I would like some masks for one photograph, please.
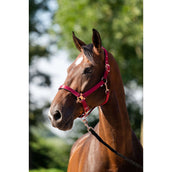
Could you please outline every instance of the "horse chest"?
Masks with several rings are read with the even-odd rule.
[[[85,136],[78,140],[75,144],[72,149],[68,167],[68,172],[107,172],[116,172],[114,170],[110,170],[109,167],[109,159],[108,155],[105,151],[101,149],[101,146],[99,142],[94,138],[88,134],[85,135]]]

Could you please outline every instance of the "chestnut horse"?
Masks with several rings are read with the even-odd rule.
[[[93,28],[92,44],[87,45],[73,34],[73,39],[76,46],[80,53],[74,62],[69,67],[67,71],[68,74],[63,86],[59,90],[54,99],[51,105],[49,113],[49,117],[53,126],[63,130],[68,130],[72,128],[74,120],[84,114],[85,114],[85,107],[93,108],[98,106],[99,110],[99,122],[94,129],[102,139],[114,149],[125,156],[133,160],[143,166],[143,150],[141,145],[131,128],[125,101],[125,97],[123,84],[117,63],[110,52],[108,52],[102,47],[100,34]],[[73,146],[71,152],[68,167],[68,172],[139,172],[143,170],[134,166],[112,152],[97,140],[94,136],[89,133],[87,133],[77,140]],[[86,97],[82,97],[82,93],[87,92],[100,82],[103,76],[106,76],[106,85],[103,81],[103,84]],[[110,71],[106,74],[105,60],[107,54]],[[77,97],[81,98],[85,102],[78,101]],[[109,96],[107,101],[107,88],[108,86]]]

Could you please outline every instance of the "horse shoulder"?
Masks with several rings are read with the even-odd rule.
[[[82,163],[81,162],[85,160],[82,158],[87,157],[82,155],[86,152],[84,151],[86,148],[86,144],[85,146],[86,141],[88,138],[90,134],[88,133],[87,133],[85,134],[80,138],[76,141],[72,147],[70,154],[69,164],[68,165],[68,172],[79,172],[83,170],[80,170],[80,169],[82,165]]]
[[[81,148],[85,142],[87,138],[88,138],[90,134],[88,133],[85,134],[76,141],[73,145],[70,153],[70,158],[72,155],[72,154],[78,150],[80,149],[78,148]]]
[[[104,172],[108,168],[107,165],[108,158],[107,157],[103,152],[99,150],[100,148],[100,144],[98,140],[93,136],[89,133],[87,133],[77,140],[72,147],[71,151],[70,156],[68,167],[68,172]],[[94,128],[97,133],[98,125],[98,123],[95,128]],[[103,159],[104,158],[106,159]]]
[[[89,142],[90,137],[91,137],[90,133],[87,133],[85,134],[78,139],[73,145],[70,153],[70,157],[84,145],[87,143],[87,139]],[[94,129],[96,130],[98,128],[98,124],[97,124]]]

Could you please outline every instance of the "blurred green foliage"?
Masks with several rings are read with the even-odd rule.
[[[62,169],[65,171],[67,170],[67,166],[69,157],[70,149],[69,145],[66,144],[65,141],[60,138],[54,136],[53,134],[49,135],[49,136],[44,134],[44,136],[39,133],[38,129],[39,129],[41,133],[51,133],[47,131],[46,132],[46,128],[43,128],[43,126],[39,128],[32,128],[32,132],[34,136],[34,139],[30,140],[30,148],[32,149],[31,162],[30,162],[33,169],[46,168],[52,168]]]
[[[28,171],[31,172],[65,172],[63,170],[59,170],[54,168],[46,169],[40,168],[42,169],[30,170]]]
[[[45,12],[50,12],[50,9],[48,5],[49,0],[29,0],[29,65],[31,65],[34,58],[38,58],[47,57],[50,55],[50,50],[49,52],[48,47],[42,46],[38,44],[36,40],[44,34],[47,33],[48,28],[46,27],[40,19],[38,14],[40,13],[38,12],[47,13]]]
[[[44,115],[46,111],[50,105],[50,101],[41,106],[37,106],[38,102],[35,102],[33,93],[29,90],[29,96],[30,94],[29,101],[29,167],[30,171],[51,172],[62,172],[67,171],[67,166],[69,157],[70,147],[63,139],[59,138],[51,132],[47,128],[44,123],[45,123],[46,119]],[[53,42],[49,41],[50,43],[46,46],[41,45],[37,40],[46,34],[48,34],[48,27],[46,27],[40,18],[41,17],[37,14],[50,13],[53,17],[53,13],[49,7],[49,0],[29,0],[29,59],[29,63],[30,67],[29,76],[29,80],[30,84],[34,82],[34,78],[42,80],[37,84],[41,87],[48,87],[51,85],[51,81],[50,76],[45,73],[34,68],[33,63],[36,60],[40,58],[48,58],[51,56],[51,52],[49,48]],[[57,168],[53,170],[52,168]],[[61,170],[56,170],[56,169],[60,169]]]

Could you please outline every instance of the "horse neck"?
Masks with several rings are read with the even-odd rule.
[[[99,115],[99,134],[112,146],[118,151],[121,153],[126,154],[130,154],[132,150],[132,149],[131,128],[125,102],[125,97],[123,85],[118,66],[116,62],[112,56],[110,59],[109,57],[109,62],[111,66],[111,71],[109,75],[108,81],[109,81],[110,96],[109,100],[105,105],[100,108],[99,109],[100,114]]]

